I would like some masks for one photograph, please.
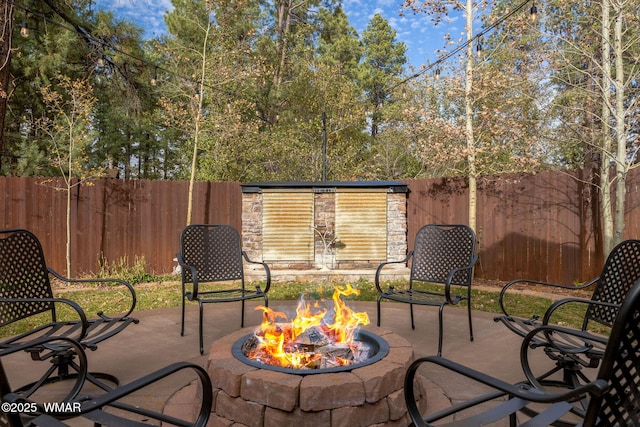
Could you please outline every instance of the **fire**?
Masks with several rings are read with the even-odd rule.
[[[285,313],[275,311],[263,306],[256,308],[263,311],[264,319],[260,327],[255,333],[257,344],[247,356],[267,364],[297,369],[314,367],[318,365],[319,361],[327,356],[327,350],[317,351],[318,342],[331,349],[341,349],[341,353],[347,352],[352,353],[361,352],[354,338],[355,332],[360,325],[367,325],[369,321],[368,314],[364,312],[354,312],[342,301],[341,296],[359,295],[360,291],[350,285],[334,287],[332,312],[322,307],[317,303],[301,297],[296,310],[296,317],[289,322]],[[338,355],[333,357],[331,363],[339,365],[347,365],[353,363],[353,358],[349,359]]]

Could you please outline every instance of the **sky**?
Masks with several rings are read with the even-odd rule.
[[[416,68],[436,60],[435,51],[443,47],[443,37],[447,31],[455,36],[460,34],[462,27],[457,26],[455,18],[446,24],[434,25],[426,14],[416,14],[406,9],[403,17],[401,13],[402,0],[343,0],[343,8],[349,19],[350,24],[361,34],[373,16],[378,13],[389,22],[390,26],[396,31],[396,40],[404,42],[407,47],[407,61]],[[166,31],[163,18],[164,13],[172,8],[171,0],[93,0],[97,8],[111,10],[117,18],[130,20],[146,30],[144,36],[148,38],[162,34]]]

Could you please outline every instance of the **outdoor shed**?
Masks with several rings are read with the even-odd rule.
[[[389,181],[355,181],[351,182],[263,182],[242,184],[242,226],[243,248],[250,258],[267,262],[272,269],[327,269],[336,270],[375,269],[382,261],[403,259],[407,252],[407,185],[401,182]]]

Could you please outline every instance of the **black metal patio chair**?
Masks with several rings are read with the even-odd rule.
[[[96,350],[99,344],[122,331],[131,324],[138,323],[137,319],[130,317],[136,303],[136,295],[132,286],[123,280],[115,279],[72,279],[64,277],[47,267],[42,247],[37,237],[31,232],[21,229],[0,230],[0,327],[3,328],[13,323],[27,319],[37,325],[34,329],[0,340],[0,350],[8,350],[41,336],[60,336],[72,338],[80,343],[84,349]],[[66,298],[55,297],[51,283],[52,279],[67,284],[97,284],[118,291],[124,291],[124,298],[120,298],[126,306],[124,314],[112,317],[100,310],[93,319],[86,312],[78,303]],[[24,385],[20,390],[27,390],[27,396],[43,384],[74,377],[79,367],[74,360],[78,356],[74,346],[70,346],[63,340],[55,344],[47,343],[25,347],[34,360],[50,361],[51,365],[42,378],[32,384]],[[117,384],[118,380],[111,375],[99,373],[88,373],[86,379],[105,389],[112,387],[101,380]],[[71,320],[60,319],[60,311],[65,307],[70,308],[74,316]],[[7,335],[6,330],[0,329],[0,334]]]
[[[410,304],[411,326],[415,330],[413,304],[439,307],[438,319],[439,323],[438,355],[441,355],[443,338],[443,310],[446,305],[455,305],[462,301],[467,300],[470,340],[473,341],[473,333],[471,311],[471,289],[474,266],[478,258],[475,252],[476,244],[476,236],[472,229],[466,225],[432,224],[423,226],[417,233],[414,248],[403,260],[384,262],[378,266],[375,276],[375,284],[379,294],[377,300],[377,326],[381,324],[381,300],[386,299]],[[406,263],[411,260],[409,284],[407,288],[391,286],[386,290],[382,289],[380,278],[384,267],[393,263]],[[440,284],[444,285],[444,292],[426,290],[416,287],[417,282]],[[455,293],[456,287],[462,293]]]
[[[51,426],[80,425],[79,417],[92,422],[97,426],[129,426],[134,427],[168,425],[184,427],[191,426],[204,427],[210,417],[213,397],[212,383],[205,369],[195,364],[184,362],[175,363],[100,395],[93,396],[85,394],[83,387],[88,374],[87,359],[82,345],[69,338],[51,336],[39,338],[31,342],[20,344],[0,352],[0,396],[3,410],[0,414],[0,424],[10,427],[37,426]],[[31,346],[40,347],[68,347],[77,355],[79,373],[75,378],[72,392],[67,398],[56,401],[49,397],[44,401],[38,401],[12,391],[9,376],[1,359],[11,354],[22,351],[28,351]],[[201,395],[198,409],[194,420],[179,418],[159,411],[152,402],[145,406],[140,404],[140,398],[133,402],[127,400],[132,394],[150,387],[164,386],[160,381],[171,376],[181,375],[190,370],[194,372],[199,382]],[[194,397],[194,411],[198,408]]]
[[[553,324],[563,309],[583,306],[585,310],[580,330],[582,334],[578,340],[573,335],[553,334],[553,339],[532,339],[529,344],[533,347],[544,347],[545,354],[555,363],[555,367],[539,376],[539,380],[548,385],[575,387],[581,382],[589,381],[582,371],[583,368],[597,368],[603,356],[607,341],[606,332],[613,324],[619,308],[636,280],[640,279],[640,240],[628,240],[622,242],[613,249],[607,259],[600,276],[580,286],[572,287],[544,282],[520,279],[511,281],[504,286],[500,295],[499,302],[504,315],[494,317],[495,321],[503,323],[512,332],[524,337],[533,329],[542,325]],[[590,298],[567,297],[559,300],[550,305],[543,314],[533,314],[529,317],[523,318],[511,315],[509,310],[516,307],[508,301],[514,290],[521,286],[543,289],[561,289],[574,291],[594,287]],[[561,371],[562,380],[553,380],[552,375]],[[602,330],[594,333],[592,327],[598,325]]]
[[[441,357],[423,357],[413,362],[405,377],[405,399],[409,414],[415,426],[445,425],[474,427],[508,419],[510,426],[544,427],[552,425],[563,426],[640,426],[640,279],[629,292],[616,317],[597,375],[594,380],[559,393],[554,393],[541,387],[531,369],[528,356],[531,351],[531,342],[546,340],[558,333],[573,336],[578,340],[589,339],[584,332],[551,325],[541,326],[528,333],[521,346],[521,364],[526,380],[514,385],[503,381]],[[492,391],[425,417],[420,412],[417,406],[414,385],[421,366],[429,363],[444,367],[454,375],[459,374],[490,387]],[[575,404],[575,400],[587,400],[586,410]],[[444,424],[432,424],[442,419]],[[554,346],[553,340],[549,340],[549,346]],[[461,412],[471,408],[466,414]],[[488,408],[490,402],[494,403]]]
[[[203,305],[208,303],[241,302],[241,327],[244,327],[245,300],[263,298],[265,306],[268,306],[268,293],[271,280],[270,270],[266,263],[250,260],[241,247],[241,240],[238,232],[233,226],[216,224],[197,224],[188,226],[182,230],[180,240],[181,252],[177,254],[177,259],[182,271],[182,313],[181,336],[184,336],[185,322],[185,308],[186,300],[199,302],[199,335],[200,353],[204,354],[203,337]],[[254,289],[248,289],[245,285],[244,260],[250,263],[262,266],[265,276],[265,286],[264,290],[257,284]],[[230,282],[231,286],[213,290],[202,291],[201,285],[215,282]]]

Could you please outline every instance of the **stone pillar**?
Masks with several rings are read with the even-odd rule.
[[[323,236],[328,245],[335,236],[335,192],[322,192],[314,194],[314,259],[316,268],[321,268],[325,267],[331,269],[335,268],[335,250],[329,247],[325,248],[325,242],[323,242]]]
[[[248,257],[255,261],[263,261],[263,235],[262,212],[263,206],[261,193],[242,193],[242,249],[246,252]]]
[[[404,259],[407,253],[407,200],[406,193],[388,193],[387,198],[387,261],[396,261]],[[388,268],[403,268],[403,264],[391,264]]]

